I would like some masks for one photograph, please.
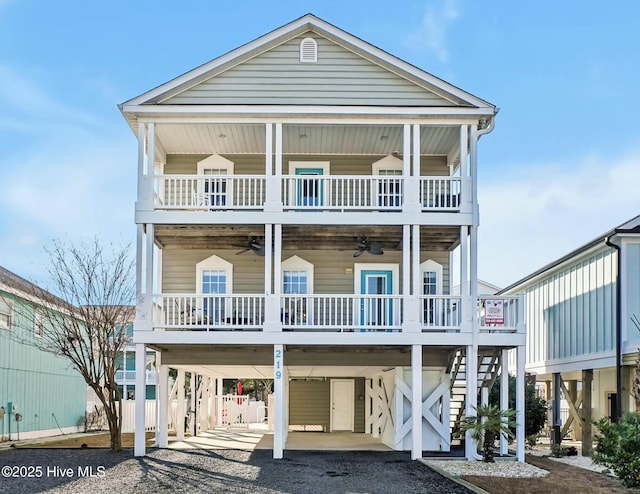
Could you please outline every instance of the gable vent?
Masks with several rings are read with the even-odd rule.
[[[300,46],[300,62],[313,63],[317,62],[317,45],[316,41],[312,38],[306,38],[301,41]]]

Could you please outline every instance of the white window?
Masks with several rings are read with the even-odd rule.
[[[307,63],[317,63],[317,45],[316,41],[312,38],[306,38],[301,41],[300,46],[300,62]]]
[[[420,270],[421,274],[423,302],[422,307],[422,323],[429,325],[438,325],[444,315],[442,309],[442,303],[433,296],[442,295],[442,277],[443,269],[442,265],[432,260],[427,260],[420,265]]]
[[[43,311],[39,310],[35,310],[34,315],[34,335],[40,338],[44,336],[44,328],[45,324]]]
[[[313,306],[309,298],[304,296],[313,292],[314,265],[311,263],[297,256],[294,256],[282,262],[282,292],[285,296],[283,306],[281,310],[281,318],[284,325],[293,324],[309,323],[312,319]]]
[[[225,295],[232,293],[233,265],[227,261],[219,257],[214,255],[196,264],[196,292],[203,297],[199,298],[195,308],[192,308],[193,316],[196,323],[205,324],[218,324],[225,323],[227,318],[231,316],[231,301]]]
[[[214,154],[197,163],[197,171],[198,175],[204,175],[208,177],[199,179],[194,195],[194,206],[209,206],[213,209],[233,205],[232,186],[228,177],[234,174],[234,163],[218,154]]]
[[[374,196],[373,203],[380,207],[391,207],[398,208],[402,206],[403,192],[403,161],[393,156],[389,155],[372,164],[372,174],[381,177],[373,189]]]
[[[13,302],[4,298],[0,297],[0,328],[5,329],[12,329],[13,317]]]

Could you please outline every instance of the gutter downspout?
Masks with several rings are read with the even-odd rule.
[[[621,355],[621,344],[622,340],[621,329],[621,280],[622,272],[621,267],[622,263],[621,256],[621,250],[620,246],[611,242],[611,235],[605,239],[606,245],[613,248],[617,251],[617,266],[616,289],[616,310],[615,333],[616,375],[616,412],[615,421],[618,422],[622,415],[622,378]]]

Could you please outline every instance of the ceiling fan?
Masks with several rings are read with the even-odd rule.
[[[358,241],[357,247],[355,253],[354,251],[353,257],[358,257],[367,252],[373,255],[383,255],[383,244],[376,242],[370,242],[369,237],[361,237]]]
[[[257,237],[252,237],[244,247],[243,250],[236,252],[236,256],[242,254],[246,252],[253,251],[256,255],[261,256],[265,256],[265,247],[262,245]]]

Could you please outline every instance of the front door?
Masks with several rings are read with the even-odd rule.
[[[323,176],[323,168],[295,168],[295,174],[299,176],[297,190],[297,206],[323,206],[323,189],[322,180],[316,177]]]
[[[363,297],[361,303],[361,312],[360,323],[365,326],[380,326],[391,325],[393,320],[392,305],[390,298],[368,297]],[[393,293],[392,274],[392,270],[363,270],[361,274],[361,294],[366,295],[389,295]]]
[[[350,379],[331,379],[331,431],[354,431],[354,410],[355,388],[354,380]]]

